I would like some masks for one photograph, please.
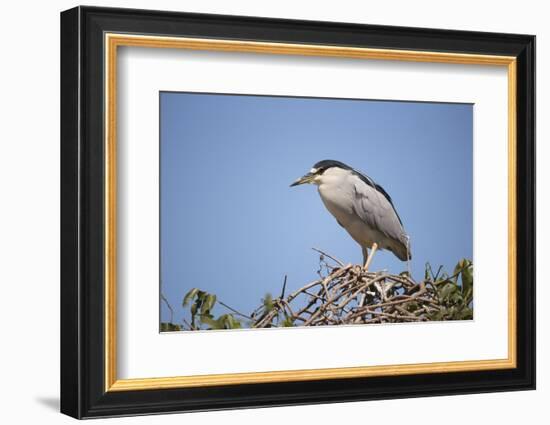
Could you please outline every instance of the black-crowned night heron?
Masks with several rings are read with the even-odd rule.
[[[404,230],[402,222],[394,206],[391,198],[385,190],[372,179],[340,161],[324,160],[315,164],[309,173],[292,183],[291,187],[307,183],[318,185],[318,191],[325,206],[338,222],[362,248],[364,265],[367,270],[373,256],[377,249],[391,250],[400,260],[405,261],[411,257],[409,238]]]

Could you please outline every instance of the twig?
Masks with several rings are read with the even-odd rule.
[[[344,267],[344,263],[332,256],[314,247],[312,249],[325,256],[331,259],[337,263],[342,267]]]
[[[191,325],[186,319],[182,319],[182,321],[189,329],[190,330],[196,330],[196,328]]]
[[[243,313],[242,313],[226,304],[219,300],[217,302],[221,305],[230,310],[236,314],[249,320],[253,320],[252,317],[249,316]]]
[[[282,290],[280,298],[283,299],[284,297],[287,281],[287,276],[285,273],[284,280]]]
[[[160,296],[162,301],[163,300],[168,308],[170,312],[170,323],[173,323],[173,319],[174,313],[173,309],[168,301],[162,293],[161,291]]]

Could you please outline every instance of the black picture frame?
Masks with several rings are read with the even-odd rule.
[[[61,13],[61,413],[80,418],[320,403],[535,389],[535,37],[531,35],[474,32],[261,18],[91,7],[77,7]],[[514,56],[517,60],[517,336],[517,367],[512,369],[288,382],[111,392],[105,391],[104,292],[104,144],[104,36],[106,32],[130,33],[289,43]]]

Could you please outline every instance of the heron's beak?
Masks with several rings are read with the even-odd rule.
[[[294,182],[289,186],[292,187],[297,186],[302,184],[311,183],[315,177],[315,175],[311,173],[308,173]]]

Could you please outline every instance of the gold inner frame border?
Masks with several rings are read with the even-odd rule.
[[[517,300],[516,288],[517,282],[517,228],[516,158],[517,146],[516,111],[516,89],[517,85],[516,58],[512,56],[505,56],[402,50],[265,42],[155,36],[106,33],[104,37],[105,55],[105,84],[104,88],[105,108],[104,122],[105,172],[104,200],[105,210],[105,267],[104,280],[105,298],[104,311],[105,364],[104,375],[105,391],[127,391],[279,382],[404,375],[427,373],[442,373],[491,370],[516,368],[517,364],[516,342],[517,322],[516,318]],[[316,56],[400,61],[502,66],[507,67],[508,77],[508,289],[508,357],[503,359],[350,367],[257,372],[185,376],[118,379],[116,368],[117,360],[116,283],[117,247],[116,238],[117,184],[116,180],[117,76],[117,52],[119,46],[239,52],[288,55]]]

